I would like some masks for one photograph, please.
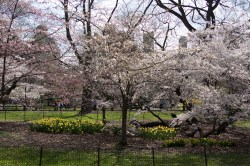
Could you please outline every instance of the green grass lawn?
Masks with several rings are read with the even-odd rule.
[[[42,155],[41,165],[51,166],[55,165],[60,166],[75,166],[79,165],[90,166],[98,164],[98,155],[97,151],[70,150],[66,150],[44,149]],[[115,165],[117,166],[121,165],[128,166],[153,166],[153,159],[152,154],[150,150],[141,151],[141,150],[131,152],[131,151],[106,151],[100,150],[100,166],[111,166]],[[39,165],[40,161],[40,148],[16,147],[0,147],[0,165],[7,166],[22,166]],[[192,153],[156,152],[154,160],[156,166],[163,166],[167,165],[176,166],[183,166],[181,165],[190,166],[200,166],[205,165],[204,154],[200,153]],[[218,166],[222,165],[229,166],[247,166],[250,162],[249,153],[208,153],[207,157],[208,165]]]
[[[80,119],[89,121],[93,121],[93,122],[102,120],[102,113],[100,110],[83,116],[78,115],[78,111],[5,111],[0,111],[0,121],[11,121],[28,121],[40,119],[45,118],[51,118],[51,117],[55,118],[76,119]],[[135,120],[144,121],[155,121],[158,119],[151,114],[152,113],[147,112],[143,113],[139,113],[135,111],[129,111],[128,114],[128,120],[137,119]],[[122,116],[121,111],[106,111],[106,120],[109,121],[121,121]],[[170,111],[167,112],[155,111],[155,113],[164,119],[171,119],[170,113],[180,114],[179,113],[181,112],[174,111],[176,112]]]
[[[94,122],[103,120],[102,119],[102,111],[98,111],[82,116],[78,115],[78,111],[66,111],[62,110],[64,111],[5,111],[0,111],[0,121],[5,121],[5,115],[6,117],[6,121],[28,121],[40,119],[45,118],[55,118],[74,119],[80,119],[89,121]],[[135,119],[139,121],[157,121],[158,119],[148,112],[139,113],[136,111],[128,111],[128,119],[129,121]],[[106,111],[106,120],[109,121],[121,121],[122,116],[121,111]],[[171,115],[170,114],[172,113],[179,114],[182,112],[180,111],[166,111],[162,112],[160,111],[156,111],[154,112],[162,118],[162,119],[167,120],[172,119]],[[236,126],[241,127],[245,127],[250,129],[250,121],[240,121],[235,123]]]
[[[239,121],[235,123],[236,126],[241,127],[249,128],[250,130],[250,121]]]

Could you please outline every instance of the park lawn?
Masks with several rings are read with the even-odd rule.
[[[235,124],[236,126],[241,127],[249,128],[250,130],[250,121],[237,121]]]
[[[7,122],[15,121],[27,121],[36,120],[44,118],[64,118],[69,119],[67,118],[75,117],[76,116],[76,112],[72,111],[5,111],[0,111],[0,121],[5,121],[5,118]]]
[[[65,165],[70,166],[84,165],[88,166],[97,165],[98,161],[98,155],[97,151],[70,150],[45,149],[42,154],[41,165],[52,166],[54,165],[61,166]],[[104,150],[106,151],[100,150],[100,165],[116,165],[135,166],[140,165],[147,166],[151,166],[153,162],[152,154],[150,150],[142,151],[124,151],[116,150],[110,151]],[[39,165],[40,161],[40,148],[22,147],[0,147],[0,165],[11,166],[17,166]],[[204,154],[200,153],[192,153],[160,152],[156,152],[154,160],[155,165],[184,165],[188,166],[195,165],[205,165]],[[242,154],[236,153],[209,153],[207,156],[208,165],[214,165],[241,166],[246,165],[250,163],[250,159],[247,153],[240,153]]]
[[[128,111],[128,112],[127,116],[128,120],[134,120],[134,119],[142,122],[145,121],[155,121],[159,120],[155,117],[149,112],[143,112],[139,113],[136,111]],[[122,112],[120,111],[106,111],[106,120],[109,121],[121,121],[122,119]],[[92,120],[102,120],[102,112],[100,111],[99,110],[97,115],[97,113],[91,113],[86,115],[82,117],[82,119],[91,121]],[[180,112],[178,111],[166,111],[168,112],[155,111],[155,113],[163,119],[166,120],[172,119],[171,115],[170,115],[171,113],[180,114]]]
[[[45,118],[54,118],[75,119],[80,119],[93,122],[100,121],[102,120],[102,110],[101,112],[100,110],[93,113],[85,114],[87,115],[82,116],[78,114],[78,111],[0,111],[0,121],[11,121],[30,121]],[[132,120],[135,119],[139,121],[157,121],[158,119],[148,112],[139,113],[136,111],[129,111],[128,114],[128,120]],[[122,117],[122,115],[121,111],[106,111],[106,120],[109,121],[121,121]],[[155,113],[165,120],[172,119],[171,114],[170,116],[171,113],[180,114],[180,112],[176,111],[166,111],[168,112],[155,111]]]

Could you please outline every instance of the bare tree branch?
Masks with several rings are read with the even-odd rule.
[[[107,23],[109,23],[114,13],[117,8],[119,0],[116,0],[116,2],[115,6],[112,11],[108,19]]]

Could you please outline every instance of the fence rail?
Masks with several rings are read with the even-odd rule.
[[[78,112],[76,111],[60,110],[62,111],[52,111],[40,110],[38,111],[0,111],[0,121],[6,121],[4,122],[11,121],[30,121],[45,118],[57,117],[58,118],[73,118],[78,119],[82,117],[77,115]]]
[[[28,106],[26,107],[22,105],[5,105],[5,110],[2,109],[4,108],[0,107],[0,111],[25,111],[25,110],[32,111],[58,111],[63,110],[72,111],[76,111],[76,108],[70,107],[63,107],[51,106],[47,107],[46,105],[46,107],[42,107]]]
[[[103,116],[103,111],[97,109],[88,114],[83,116],[84,115],[79,114],[79,110],[74,111],[66,109],[61,109],[63,110],[52,111],[54,110],[49,110],[29,111],[18,111],[10,110],[0,111],[0,122],[3,121],[7,122],[7,121],[11,122],[16,121],[28,121],[40,119],[45,118],[53,118],[51,117],[57,118],[76,119],[80,119],[94,121],[102,121],[104,117],[108,121],[112,120],[113,121],[121,121],[122,119],[122,111],[118,110],[112,110],[114,111],[109,110],[105,111],[105,116]],[[150,114],[152,113],[144,112],[140,114],[139,114],[135,111],[129,111],[128,114],[128,121],[130,121],[136,118],[142,122],[147,121],[155,121],[158,119]],[[172,118],[170,115],[171,111],[169,114],[163,113],[165,112],[158,111],[157,114],[160,115],[166,119]]]
[[[179,165],[194,166],[221,166],[219,165],[226,166],[245,166],[250,165],[250,151],[230,152],[225,151],[223,152],[219,152],[215,149],[194,149],[194,152],[189,150],[181,149],[165,149],[163,152],[153,148],[142,149],[138,148],[114,149],[103,149],[100,147],[94,148],[91,150],[84,150],[79,148],[69,149],[63,149],[43,147],[0,147],[1,151],[0,152],[0,165],[6,165],[10,166],[15,165],[26,166],[30,165],[47,166],[52,165],[69,166],[71,165],[76,166],[80,165],[87,166],[121,166],[173,166]]]

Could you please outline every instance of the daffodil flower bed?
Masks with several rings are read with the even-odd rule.
[[[163,126],[156,126],[158,127],[144,128],[140,128],[139,130],[139,134],[141,137],[149,139],[154,140],[158,139],[163,140],[169,139],[175,137],[177,132],[177,129],[173,128],[171,128]]]
[[[100,131],[103,127],[103,123],[99,122],[100,123],[94,123],[86,121],[78,120],[69,120],[58,118],[51,118],[47,119],[44,119],[33,121],[30,123],[30,129],[33,131],[39,132],[56,133],[63,133],[78,134],[87,133],[92,134],[96,132],[100,132]]]
[[[218,140],[211,138],[200,138],[202,139],[194,138],[190,139],[186,138],[180,138],[178,139],[166,140],[164,143],[164,147],[182,147],[189,146],[193,147],[198,146],[203,146],[208,147],[214,146],[225,147],[230,147],[235,146],[235,142],[228,140]]]

